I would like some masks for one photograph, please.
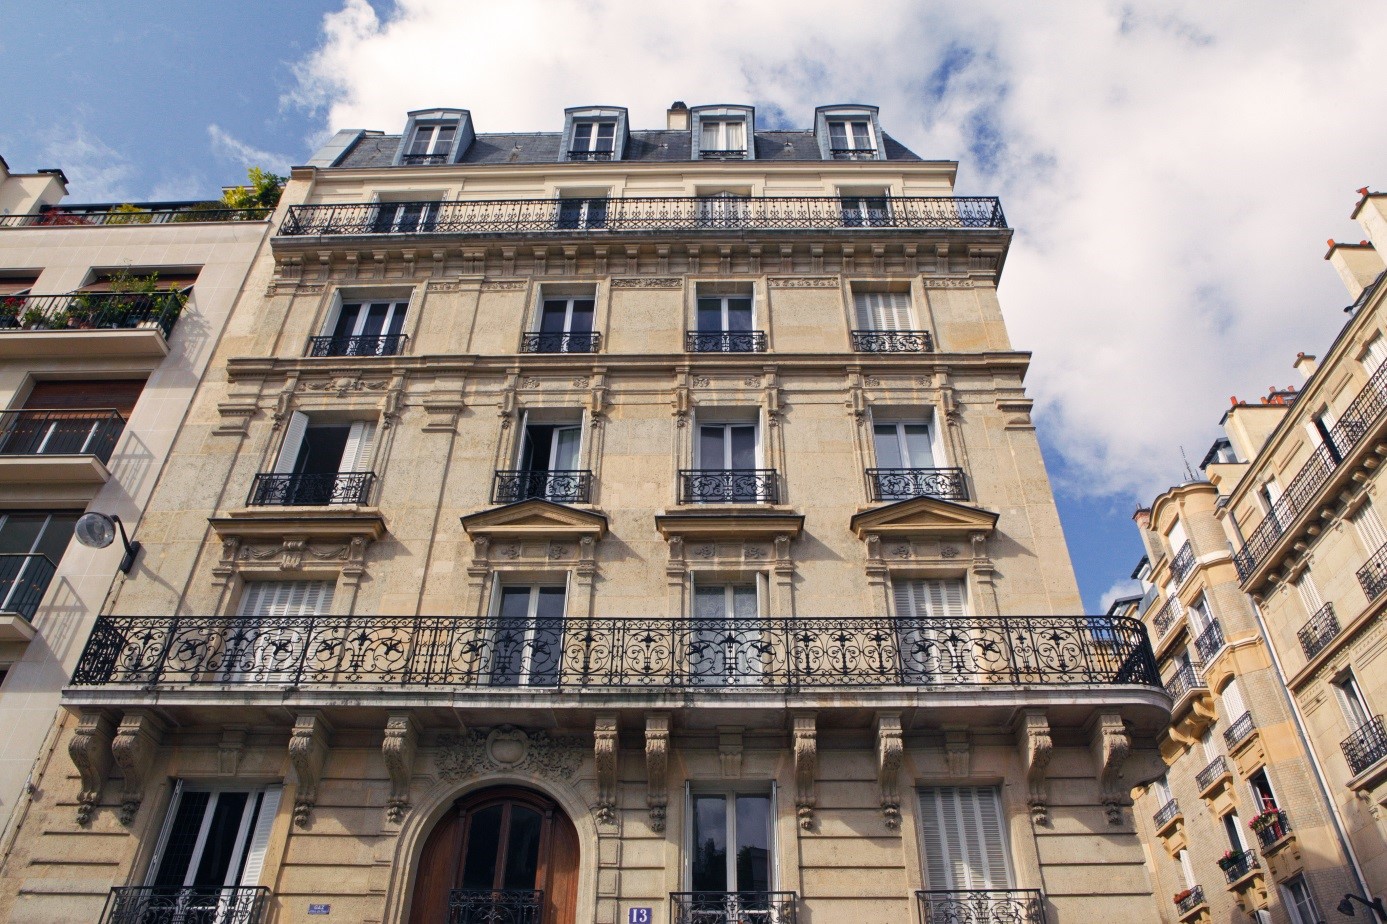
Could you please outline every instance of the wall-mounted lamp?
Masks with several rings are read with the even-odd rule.
[[[1381,898],[1367,898],[1347,892],[1335,908],[1340,914],[1350,917],[1355,917],[1355,910],[1353,902],[1357,901],[1374,912],[1377,920],[1387,921],[1387,910]]]
[[[78,541],[85,546],[95,548],[104,548],[111,545],[118,530],[126,552],[119,566],[122,573],[129,574],[142,544],[129,538],[119,517],[96,512],[89,512],[82,515],[75,525],[74,533]]]

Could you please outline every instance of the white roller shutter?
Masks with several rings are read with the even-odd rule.
[[[1238,720],[1247,711],[1237,680],[1233,679],[1220,695],[1225,709],[1225,721],[1230,725]]]
[[[335,590],[335,581],[247,581],[237,616],[249,619],[323,614],[330,611]]]
[[[893,591],[896,615],[903,617],[934,617],[961,618],[966,616],[966,589],[963,579],[910,579],[893,581]]]

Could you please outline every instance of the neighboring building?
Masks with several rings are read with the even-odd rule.
[[[1162,891],[1199,888],[1206,911],[1188,903],[1170,918],[1228,920],[1234,905],[1267,921],[1307,924],[1344,919],[1336,909],[1346,894],[1380,894],[1387,886],[1387,864],[1381,815],[1387,800],[1387,738],[1380,713],[1387,698],[1387,673],[1379,663],[1387,537],[1376,512],[1377,468],[1387,445],[1387,380],[1381,261],[1372,243],[1351,246],[1331,244],[1330,256],[1355,297],[1347,322],[1321,365],[1302,353],[1295,365],[1308,377],[1303,387],[1275,390],[1255,404],[1235,401],[1222,422],[1227,436],[1216,441],[1201,465],[1206,478],[1169,489],[1135,517],[1148,553],[1138,573],[1149,593],[1140,606],[1174,705],[1171,728],[1160,748],[1171,770],[1137,801],[1138,821],[1168,853],[1150,850]],[[1354,213],[1376,240],[1384,242],[1383,196],[1365,192]]]
[[[267,212],[214,210],[208,203],[65,204],[66,178],[58,169],[17,175],[0,159],[0,491],[0,722],[0,825],[23,810],[52,747],[59,696],[117,579],[124,546],[95,550],[70,541],[77,518],[87,510],[118,516],[126,529],[140,531],[142,513],[243,280],[270,227]],[[141,559],[132,575],[151,579],[151,562]]]
[[[257,260],[141,524],[142,567],[112,595],[63,696],[68,715],[52,759],[4,865],[0,917],[13,920],[177,921],[190,908],[210,921],[575,922],[1009,921],[1159,920],[1128,793],[1163,770],[1155,744],[1171,708],[1140,623],[1083,613],[1023,386],[1029,356],[1009,344],[995,290],[1012,234],[996,199],[954,197],[955,163],[921,160],[883,132],[873,106],[820,107],[808,131],[757,131],[751,106],[675,107],[664,131],[634,131],[618,106],[568,109],[563,133],[479,135],[465,109],[412,112],[401,135],[343,131],[290,179],[274,235]]]

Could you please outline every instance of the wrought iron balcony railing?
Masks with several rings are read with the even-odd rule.
[[[1195,639],[1195,647],[1204,662],[1212,661],[1215,656],[1225,645],[1225,638],[1218,620],[1211,620],[1208,625]]]
[[[154,294],[81,292],[57,295],[17,295],[0,297],[0,333],[5,334],[39,330],[96,330],[158,328],[168,337],[188,298],[185,292],[169,291]]]
[[[1201,885],[1196,885],[1187,890],[1187,894],[1177,902],[1177,911],[1182,917],[1188,914],[1201,905],[1206,903],[1206,899]]]
[[[289,505],[318,506],[352,504],[359,505],[367,504],[376,475],[372,472],[344,472],[340,473],[286,474],[263,473],[257,474],[247,502],[249,506],[266,506]]]
[[[1233,721],[1231,725],[1222,732],[1226,747],[1234,748],[1248,738],[1257,728],[1249,710]]]
[[[767,348],[767,337],[764,331],[729,332],[700,332],[688,331],[686,335],[686,351],[702,353],[746,353],[765,352]]]
[[[920,911],[921,924],[1045,924],[1046,918],[1041,890],[1008,890],[923,890],[915,892]]]
[[[0,412],[0,455],[19,456],[50,455],[93,455],[105,463],[109,462],[114,447],[125,426],[125,419],[115,409],[25,409]]]
[[[544,905],[543,890],[521,889],[454,889],[449,891],[447,924],[541,924]]]
[[[673,924],[794,924],[797,920],[797,892],[738,891],[733,892],[699,891],[670,893]]]
[[[347,357],[392,356],[401,354],[409,337],[403,334],[359,336],[319,336],[310,338],[308,356],[313,357]]]
[[[587,150],[571,149],[568,153],[568,159],[571,161],[609,161],[613,159],[613,151],[609,150]]]
[[[51,582],[56,570],[55,563],[44,554],[0,554],[0,612],[16,613],[31,621]]]
[[[865,225],[877,230],[915,231],[949,229],[1005,230],[1008,224],[996,197],[898,197],[881,199],[886,206],[868,222],[860,212],[845,210],[842,197],[682,197],[606,198],[604,221],[592,226],[573,228],[571,206],[564,207],[562,199],[503,199],[420,203],[433,217],[427,225],[410,231],[438,235],[501,235],[586,232],[596,235],[682,233],[731,228],[760,231],[859,231]],[[278,232],[280,236],[361,235],[381,233],[379,203],[292,206]],[[388,207],[396,209],[411,203],[391,202]]]
[[[447,164],[450,156],[446,153],[436,153],[434,154],[404,154],[401,158],[401,163],[406,166],[437,165]]]
[[[1223,871],[1229,884],[1235,883],[1253,870],[1260,868],[1260,863],[1256,854],[1251,850],[1245,850],[1233,854],[1225,859],[1219,861],[1219,866]]]
[[[1193,570],[1195,562],[1195,556],[1191,545],[1187,541],[1176,553],[1171,562],[1171,571],[1178,584],[1182,584]]]
[[[1328,440],[1320,446],[1291,481],[1259,525],[1248,536],[1242,548],[1233,557],[1241,580],[1246,581],[1269,556],[1284,533],[1307,508],[1317,500],[1320,490],[1347,456],[1353,452],[1370,432],[1375,430],[1387,409],[1387,364],[1383,364],[1371,377],[1330,431]]]
[[[776,503],[778,498],[778,480],[777,471],[772,469],[698,469],[694,470],[680,470],[680,503]]]
[[[1307,659],[1313,658],[1328,645],[1338,634],[1340,630],[1332,602],[1325,602],[1297,632],[1297,636]]]
[[[322,615],[242,619],[231,616],[99,616],[74,673],[73,685],[205,685],[284,684],[296,686],[371,684],[447,688],[537,686],[564,689],[620,688],[764,691],[896,686],[916,687],[1120,685],[1159,689],[1159,677],[1143,625],[1133,619],[1084,616],[925,618],[782,618],[709,620],[653,617],[513,620],[443,616],[356,616]]]
[[[1180,814],[1180,810],[1177,799],[1172,798],[1163,804],[1153,816],[1153,820],[1157,829],[1162,829],[1175,819]]]
[[[194,222],[263,221],[271,216],[273,208],[226,209],[217,201],[172,205],[152,202],[148,208],[136,206],[135,210],[123,209],[118,205],[61,206],[44,209],[37,213],[0,216],[0,228],[137,225]]]
[[[1384,545],[1375,552],[1356,573],[1357,578],[1368,600],[1372,601],[1387,588],[1387,545]]]
[[[590,498],[592,475],[590,470],[496,470],[493,484],[492,503],[507,504],[532,499],[542,499],[557,503],[588,503]]]
[[[833,148],[829,150],[831,158],[835,160],[871,160],[876,159],[877,152],[875,148]]]
[[[1169,596],[1153,618],[1152,623],[1159,639],[1165,636],[1177,619],[1185,614],[1176,596]]]
[[[1196,780],[1201,792],[1207,791],[1219,777],[1229,772],[1226,759],[1223,755],[1218,755],[1210,761],[1208,765],[1196,775]]]
[[[1379,715],[1368,720],[1340,743],[1345,756],[1351,775],[1357,775],[1387,756],[1387,728],[1384,724],[1383,716]]]
[[[742,160],[746,159],[747,153],[746,149],[711,150],[702,148],[699,152],[700,159],[709,160]]]
[[[1261,847],[1268,848],[1287,837],[1293,830],[1285,810],[1273,809],[1261,813],[1253,818],[1250,824],[1259,841]]]
[[[862,330],[851,330],[852,347],[857,352],[878,353],[911,352],[934,352],[934,344],[931,333],[926,330],[911,331],[899,330],[892,331]]]
[[[270,902],[268,887],[216,887],[186,886],[182,887],[114,887],[110,891],[100,920],[101,924],[261,924],[266,918]]]
[[[961,468],[917,468],[913,469],[870,469],[866,471],[872,501],[892,501],[918,497],[934,497],[943,499],[967,501],[968,493],[964,473]]]
[[[600,348],[601,334],[596,332],[571,333],[530,332],[523,334],[520,353],[557,354],[555,353],[597,353]]]
[[[1192,690],[1205,688],[1206,684],[1200,673],[1201,665],[1195,662],[1182,664],[1165,685],[1168,694],[1176,701]]]

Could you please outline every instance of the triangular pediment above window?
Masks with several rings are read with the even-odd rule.
[[[461,523],[468,536],[474,538],[517,538],[529,536],[557,538],[591,536],[600,540],[607,530],[607,518],[601,514],[540,499],[530,499],[461,517]]]
[[[972,506],[930,497],[919,497],[905,500],[856,514],[850,522],[850,527],[860,539],[872,534],[883,536],[943,536],[993,532],[999,514]]]

